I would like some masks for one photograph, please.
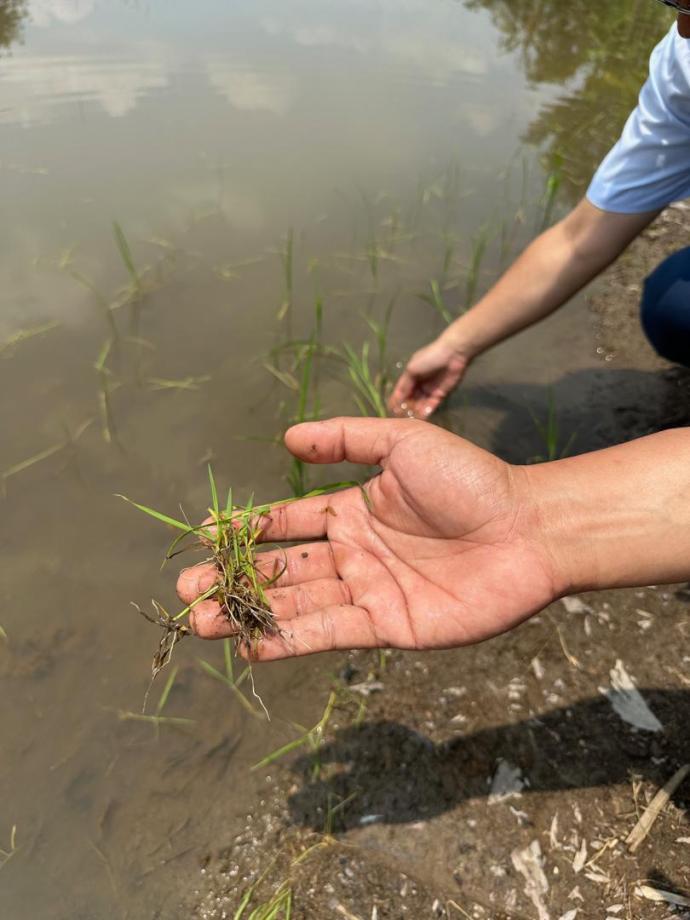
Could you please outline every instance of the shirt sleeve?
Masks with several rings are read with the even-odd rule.
[[[602,210],[621,213],[639,213],[661,209],[672,202],[690,196],[690,40],[681,38],[674,23],[670,32],[655,49],[650,60],[650,74],[640,93],[638,105],[629,118],[620,139],[600,165],[587,192],[588,201]]]

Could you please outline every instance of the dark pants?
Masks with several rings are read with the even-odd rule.
[[[660,356],[672,362],[690,367],[690,247],[674,254],[661,263],[645,281],[641,306],[641,318],[644,331],[651,344]]]

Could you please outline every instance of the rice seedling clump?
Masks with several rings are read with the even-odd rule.
[[[224,507],[220,507],[213,473],[209,467],[212,505],[209,509],[210,517],[201,525],[193,526],[186,521],[180,521],[122,496],[127,501],[145,513],[182,532],[170,544],[163,563],[188,550],[197,550],[205,555],[199,562],[213,564],[217,574],[216,582],[192,603],[173,616],[160,604],[153,600],[153,614],[136,607],[143,616],[163,629],[163,635],[152,665],[153,678],[169,662],[177,642],[192,633],[187,618],[196,605],[208,599],[216,601],[231,627],[237,646],[242,646],[249,656],[263,638],[277,635],[280,630],[270,607],[265,591],[281,574],[280,568],[270,576],[259,575],[256,564],[257,545],[269,506],[254,506],[252,500],[245,506],[234,505],[231,489]]]
[[[258,645],[264,638],[280,635],[280,627],[271,609],[266,592],[283,574],[284,568],[277,559],[270,573],[262,572],[257,568],[258,547],[267,517],[272,509],[297,500],[290,498],[269,504],[255,506],[252,499],[245,505],[234,505],[232,490],[229,490],[225,506],[221,508],[213,472],[209,466],[209,480],[211,491],[210,517],[203,523],[194,527],[187,521],[181,521],[120,495],[126,501],[153,518],[180,531],[167,550],[164,563],[187,550],[196,550],[205,553],[201,563],[212,563],[216,572],[216,582],[180,612],[172,615],[157,601],[153,601],[153,614],[134,605],[141,615],[164,630],[152,664],[152,680],[168,664],[178,641],[193,633],[188,621],[189,614],[202,601],[212,599],[217,602],[234,635],[236,649],[241,649],[251,660]],[[303,497],[319,496],[361,484],[353,482],[341,482],[311,491]]]

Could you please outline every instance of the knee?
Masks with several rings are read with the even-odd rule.
[[[659,266],[654,271],[645,281],[641,305],[641,320],[644,331],[651,344],[660,356],[670,361],[690,366],[690,248],[673,255]]]

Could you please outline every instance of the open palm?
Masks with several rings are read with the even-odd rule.
[[[544,607],[557,596],[548,555],[536,539],[525,471],[509,465],[464,440],[424,422],[365,419],[338,419],[296,426],[286,434],[286,444],[294,455],[314,463],[350,462],[381,466],[382,472],[366,485],[368,502],[357,488],[321,497],[312,497],[272,509],[262,537],[267,542],[301,542],[298,546],[261,553],[260,566],[267,574],[275,570],[277,558],[283,574],[266,593],[281,628],[281,635],[263,641],[256,652],[258,659],[267,660],[343,648],[388,647],[419,649],[444,648],[476,642],[506,630]],[[190,615],[195,633],[204,638],[220,638],[231,634],[230,625],[215,601],[200,602]],[[182,572],[177,589],[187,604],[211,585],[216,575],[211,566],[197,566]]]

